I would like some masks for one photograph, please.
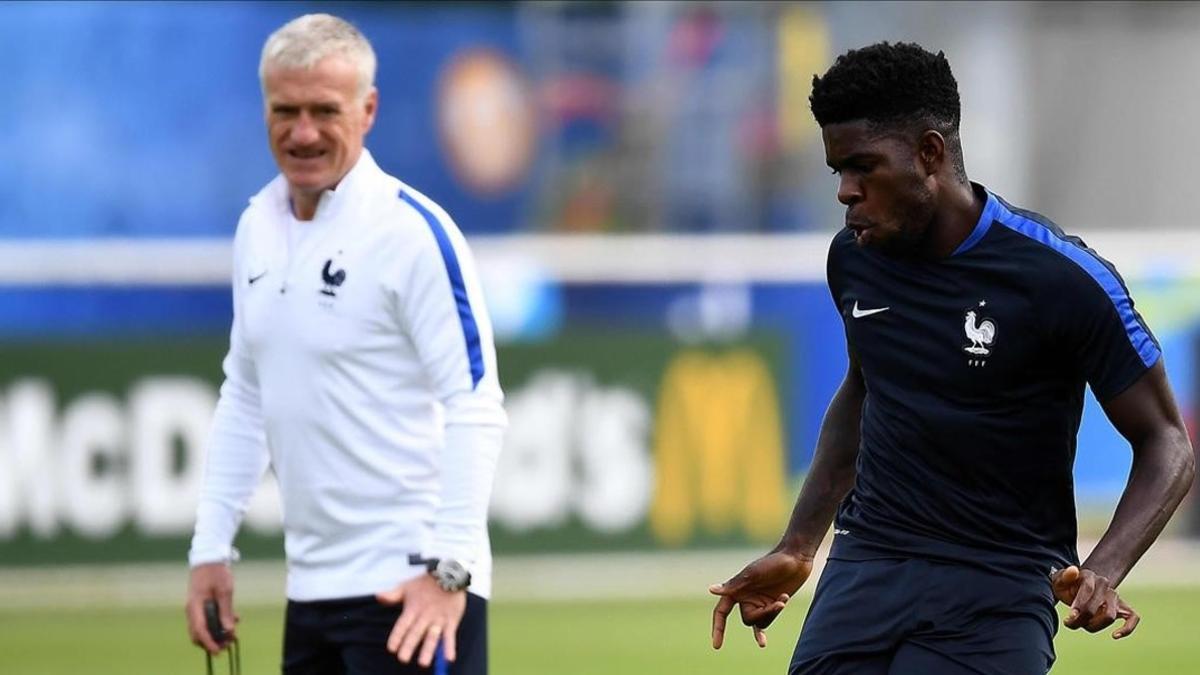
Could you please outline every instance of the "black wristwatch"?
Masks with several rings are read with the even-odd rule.
[[[409,559],[410,564],[425,566],[428,572],[443,590],[450,592],[462,591],[469,587],[471,580],[471,575],[468,569],[459,561],[451,558],[423,558],[418,554],[410,554]]]

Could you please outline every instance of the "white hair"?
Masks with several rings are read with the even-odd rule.
[[[272,33],[264,44],[259,65],[259,79],[265,95],[265,79],[267,68],[272,67],[311,69],[327,57],[335,55],[346,57],[358,72],[358,97],[363,97],[369,92],[374,84],[377,62],[374,51],[369,42],[352,24],[340,18],[324,13],[305,15],[292,20]]]

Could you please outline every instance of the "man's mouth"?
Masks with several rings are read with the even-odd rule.
[[[287,151],[288,156],[294,159],[301,160],[309,160],[318,159],[322,157],[326,154],[326,150],[304,149],[293,149]]]
[[[859,244],[863,244],[869,237],[868,232],[874,226],[870,223],[859,221],[851,221],[847,220],[846,225],[847,229],[851,230],[856,240]]]

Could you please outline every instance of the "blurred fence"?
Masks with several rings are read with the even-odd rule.
[[[374,43],[379,59],[380,114],[369,141],[380,164],[443,204],[469,233],[557,232],[764,232],[828,230],[841,221],[818,132],[806,105],[811,78],[843,51],[879,40],[914,40],[947,53],[957,74],[963,101],[963,139],[970,175],[1014,202],[1052,216],[1072,229],[1186,229],[1196,226],[1188,202],[1190,158],[1200,152],[1200,135],[1191,122],[1200,112],[1200,92],[1186,85],[1200,60],[1200,5],[1192,3],[942,3],[568,2],[433,4],[401,3],[60,3],[0,3],[0,59],[10,65],[0,117],[0,238],[229,237],[245,199],[274,174],[263,131],[257,65],[260,45],[272,29],[302,12],[331,11],[354,21]]]

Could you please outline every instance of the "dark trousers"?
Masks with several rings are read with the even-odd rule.
[[[1055,660],[1052,640],[1058,626],[1049,578],[1013,578],[963,566],[910,559],[852,561],[830,559],[823,572],[792,659],[788,675],[1045,675]]]
[[[420,668],[415,659],[409,664],[403,664],[386,649],[386,642],[402,608],[380,604],[372,596],[309,602],[287,602],[282,671],[285,675],[487,675],[487,600],[468,593],[465,613],[457,633],[457,662],[448,664],[439,648],[432,668]]]

